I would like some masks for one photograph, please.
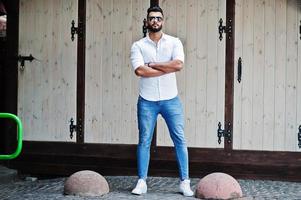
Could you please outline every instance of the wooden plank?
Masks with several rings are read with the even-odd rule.
[[[254,5],[254,46],[253,69],[252,94],[253,102],[252,109],[253,113],[252,120],[252,128],[251,132],[252,141],[252,145],[251,149],[262,149],[263,142],[262,138],[263,128],[263,111],[264,107],[263,103],[264,93],[264,74],[262,70],[264,66],[264,43],[265,39],[264,34],[264,30],[265,25],[264,20],[264,10],[265,0],[255,0]]]
[[[265,3],[265,42],[264,40],[265,46],[265,53],[264,51],[265,56],[264,77],[264,118],[263,141],[263,150],[273,149],[274,131],[275,126],[274,123],[275,112],[274,109],[275,96],[274,92],[275,84],[275,19],[275,0],[267,0]]]
[[[131,112],[131,106],[133,102],[131,100],[132,97],[128,94],[131,94],[131,79],[135,78],[132,72],[132,68],[130,58],[130,48],[132,44],[132,35],[131,31],[132,23],[132,0],[128,0],[126,1],[122,1],[120,15],[126,19],[123,21],[122,40],[123,40],[121,49],[123,54],[120,65],[121,71],[121,78],[120,82],[121,94],[121,116],[120,133],[116,133],[121,136],[123,141],[127,144],[136,143],[136,140],[132,140],[133,136],[136,132],[131,132],[131,120],[136,114]]]
[[[297,81],[297,68],[298,66],[297,61],[298,51],[297,53],[298,48],[297,25],[297,10],[296,1],[292,0],[288,0],[287,5],[287,47],[286,80],[286,121],[285,125],[286,127],[285,134],[286,132],[285,141],[285,150],[290,151],[296,151],[296,134],[297,126],[296,122],[297,110],[297,101],[296,103],[297,97],[296,87]]]
[[[231,24],[232,29],[231,33],[227,34],[228,39],[226,42],[226,58],[225,67],[226,65],[225,72],[225,123],[224,123],[227,128],[226,130],[231,130],[232,134],[233,126],[233,110],[234,100],[233,96],[234,92],[234,56],[235,50],[234,52],[235,46],[235,0],[229,0],[226,4],[226,19],[228,23],[232,20],[232,26]],[[224,140],[224,147],[226,151],[232,150],[233,148],[233,135],[231,134],[230,137],[227,137],[227,140]]]
[[[217,41],[218,58],[218,62],[217,67],[218,65],[217,82],[217,110],[216,123],[221,121],[221,123],[225,121],[225,81],[226,55],[226,40],[219,41],[219,38]],[[226,19],[226,1],[224,0],[219,0],[218,5],[218,9],[219,15],[218,13],[218,18]],[[222,148],[224,147],[224,143],[219,144],[215,143],[216,147]],[[218,39],[219,35],[217,31],[215,35]],[[213,131],[214,129],[209,132],[212,132],[212,135],[217,134]],[[217,136],[214,140],[218,141]]]
[[[298,46],[298,70],[297,68],[298,73],[297,94],[297,126],[299,127],[301,124],[301,33],[299,33]],[[301,7],[299,3],[298,16],[298,22],[299,28],[301,25]],[[297,151],[301,152],[301,148],[297,148]]]
[[[78,0],[78,24],[82,24],[82,28],[83,34],[81,37],[78,37],[77,44],[77,70],[76,85],[77,83],[76,90],[76,95],[77,99],[76,104],[76,124],[82,128],[78,129],[77,128],[76,138],[76,142],[78,143],[82,143],[84,142],[85,132],[84,134],[85,126],[85,75],[85,71],[86,65],[85,67],[86,57],[86,28],[85,24],[86,18],[86,0]]]
[[[207,106],[206,124],[207,128],[206,135],[207,141],[205,147],[217,147],[217,141],[216,132],[218,122],[217,117],[217,103],[218,98],[221,98],[225,95],[221,94],[218,94],[218,65],[217,56],[218,58],[217,51],[218,35],[216,29],[216,25],[218,18],[218,1],[208,1],[208,8],[207,6],[208,12],[208,42],[207,47],[208,45],[207,76],[207,92],[206,96]],[[211,34],[215,32],[217,34]]]
[[[142,27],[143,23],[143,19],[146,18],[146,11],[149,5],[148,1],[135,0],[132,5],[133,7],[133,13],[132,38],[132,42],[136,41],[143,37]],[[137,112],[137,101],[139,92],[138,89],[138,82],[139,78],[135,75],[133,70],[131,70],[132,76],[131,83],[132,81],[132,90],[131,95],[132,101],[131,110],[132,114],[131,127],[131,141],[138,143],[138,138],[139,132],[138,134]]]
[[[119,143],[123,138],[119,136],[121,133],[121,126],[118,125],[121,121],[121,90],[120,86],[121,74],[121,67],[123,64],[121,59],[123,55],[122,49],[122,43],[124,42],[123,37],[123,23],[115,23],[124,17],[120,14],[122,11],[122,1],[117,0],[113,0],[113,6],[111,26],[112,26],[112,72],[111,76],[112,88],[110,95],[111,95],[111,100],[110,104],[111,108],[111,113],[109,116],[110,123],[112,126],[111,139],[111,143]]]
[[[111,106],[112,96],[109,94],[113,91],[112,84],[112,53],[113,49],[111,44],[112,42],[112,29],[111,25],[112,21],[113,1],[107,0],[103,1],[104,13],[103,20],[104,20],[103,24],[106,28],[104,32],[104,40],[103,47],[106,51],[103,52],[103,59],[102,66],[105,66],[101,69],[103,70],[102,83],[102,89],[103,111],[102,115],[103,119],[102,124],[102,128],[101,132],[102,138],[101,143],[111,143],[112,125],[110,122],[111,117],[113,113],[112,114]]]
[[[275,35],[276,33],[276,42],[275,46],[276,52],[275,59],[275,128],[273,146],[273,150],[285,150],[284,142],[285,140],[285,95],[286,73],[286,58],[287,50],[286,45],[287,37],[286,32],[287,12],[287,0],[277,0],[276,3],[276,14],[277,18],[275,26],[276,28]]]
[[[86,90],[85,125],[85,141],[89,143],[98,142],[102,140],[101,136],[102,130],[102,122],[103,118],[102,115],[103,111],[102,109],[103,99],[99,98],[102,94],[102,79],[98,77],[103,77],[103,69],[98,65],[103,63],[103,48],[101,48],[103,45],[104,24],[103,19],[104,14],[103,11],[104,8],[102,0],[99,1],[89,0],[87,2],[86,36],[86,87],[85,92]],[[95,98],[90,98],[94,96]]]
[[[166,2],[162,2],[162,9],[164,8],[163,12],[164,14],[166,13],[168,15],[165,15],[163,31],[164,32],[168,34],[173,36],[177,36],[177,27],[174,25],[177,24],[178,17],[178,13],[175,12],[177,8],[177,2],[173,1],[164,1]]]
[[[198,2],[198,14],[197,19],[198,17],[197,34],[197,48],[196,61],[197,59],[196,67],[196,71],[197,77],[195,81],[197,86],[196,89],[196,121],[195,134],[194,138],[196,142],[195,146],[204,147],[206,146],[206,142],[207,140],[206,136],[207,128],[206,118],[207,108],[207,100],[206,96],[207,90],[207,73],[208,51],[208,45],[207,41],[208,33],[208,25],[207,27],[208,19],[208,0],[202,0]]]
[[[254,43],[253,39],[254,23],[254,1],[244,1],[244,12],[245,14],[243,18],[244,19],[243,46],[243,55],[242,59],[243,59],[242,81],[242,95],[241,93],[242,109],[241,113],[242,117],[242,148],[247,149],[252,148],[252,103],[253,101],[252,96],[252,92],[253,64],[253,59]]]
[[[239,57],[243,57],[243,39],[244,25],[243,27],[244,22],[243,18],[244,8],[244,0],[236,0],[235,7],[235,54],[234,61],[235,59],[234,74],[235,79],[234,84],[234,91],[233,120],[233,149],[240,149],[242,144],[242,123],[241,119],[242,105],[241,101],[242,89],[242,82],[240,83],[237,82],[237,64]],[[242,75],[242,80],[244,83],[244,78]],[[243,66],[244,66],[244,60],[243,62]],[[243,69],[244,70],[245,66]]]
[[[197,22],[198,22],[196,17],[198,12],[197,7],[197,1],[193,0],[189,0],[191,1],[187,1],[187,21],[186,26],[187,32],[186,39],[187,37],[186,44],[186,54],[185,77],[186,75],[185,82],[185,89],[186,93],[184,99],[185,97],[185,125],[186,137],[188,146],[196,146],[195,141],[197,140],[194,133],[195,131],[196,122],[195,118],[196,114],[195,105],[195,92],[197,87],[194,81],[197,79],[196,72],[196,53],[197,47],[196,43],[198,35],[195,29],[198,25]]]

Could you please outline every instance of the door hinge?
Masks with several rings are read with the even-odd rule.
[[[298,139],[298,145],[300,149],[301,147],[301,125],[299,126]]]
[[[147,31],[147,21],[144,17],[142,29],[143,35],[143,37],[146,37]]]
[[[72,140],[73,136],[73,132],[75,132],[81,135],[82,131],[82,124],[80,123],[77,124],[79,125],[75,125],[74,122],[73,118],[71,118],[70,121],[69,129],[70,133],[70,137]]]
[[[226,22],[226,26],[223,26],[223,22],[222,18],[220,18],[219,23],[218,32],[219,30],[219,36],[220,42],[223,38],[223,35],[221,34],[225,33],[227,34],[229,41],[232,37],[232,19],[229,19],[227,24]]]
[[[224,130],[222,129],[221,128],[221,122],[218,123],[217,135],[218,139],[218,143],[221,144],[221,137],[224,137],[227,142],[230,143],[231,143],[232,139],[231,123],[229,121],[228,126],[228,128]]]
[[[74,35],[76,34],[78,35],[78,39],[81,39],[79,40],[83,39],[84,30],[83,25],[84,25],[83,22],[79,21],[78,23],[78,27],[73,26],[75,25],[75,21],[73,20],[72,19],[71,26],[72,24],[71,29],[71,40],[74,41]]]

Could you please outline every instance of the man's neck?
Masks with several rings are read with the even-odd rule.
[[[149,38],[156,43],[158,43],[158,42],[161,38],[163,34],[162,31],[158,31],[160,32],[149,32]]]

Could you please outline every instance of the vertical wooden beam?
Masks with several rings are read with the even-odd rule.
[[[226,139],[224,141],[225,150],[232,150],[233,148],[233,109],[234,103],[233,105],[234,93],[234,63],[235,31],[235,0],[227,0],[226,3],[226,18],[227,26],[230,19],[231,21],[232,19],[232,36],[230,40],[228,37],[228,33],[225,38],[226,40],[226,55],[225,60],[226,64],[225,75],[225,116],[224,127],[225,131],[229,126],[228,127],[229,122],[231,124],[230,128],[232,133],[231,136],[231,143],[228,143]]]
[[[6,48],[5,53],[3,69],[3,78],[0,83],[3,84],[3,91],[1,91],[2,104],[0,112],[7,112],[17,114],[17,105],[18,83],[18,57],[19,33],[19,0],[4,0],[3,3],[6,9],[7,13],[7,36],[6,43],[7,45],[3,48]],[[17,128],[15,123],[9,120],[9,121],[5,120],[3,124],[3,129],[1,129],[1,139],[5,142],[0,144],[4,144],[4,149],[5,153],[11,153],[15,149],[16,145],[16,140]]]
[[[83,33],[82,38],[78,37],[77,44],[77,98],[77,126],[76,139],[77,143],[84,143],[84,128],[85,106],[85,35],[86,27],[85,29],[86,23],[86,0],[78,0],[78,24],[82,24],[82,29]]]
[[[150,0],[150,7],[157,6],[159,6],[159,0]]]

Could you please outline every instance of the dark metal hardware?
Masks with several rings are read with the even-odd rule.
[[[79,138],[83,138],[82,132],[83,133],[82,119],[80,118],[78,118],[77,125],[77,133]]]
[[[74,35],[77,34],[78,34],[78,38],[81,39],[83,38],[83,24],[80,20],[78,23],[78,27],[73,26],[75,25],[75,21],[73,20],[72,19],[71,26],[72,24],[71,29],[71,40],[74,41]]]
[[[300,19],[299,31],[300,37],[300,41],[301,39],[301,21]]]
[[[241,57],[239,57],[238,62],[238,67],[237,72],[238,74],[237,79],[239,83],[241,82],[242,70],[242,61]]]
[[[220,42],[223,38],[222,34],[225,33],[227,34],[229,41],[232,37],[232,19],[229,19],[227,24],[225,25],[227,26],[223,26],[223,22],[222,18],[220,18],[219,22],[219,26],[218,28],[219,32],[219,36]]]
[[[218,123],[217,135],[218,139],[218,143],[221,144],[221,137],[223,137],[228,141],[226,142],[231,143],[231,124],[229,121],[228,125],[228,128],[224,130],[221,129],[221,122]]]
[[[151,0],[150,3],[150,7],[160,6],[159,5],[159,0]]]
[[[76,128],[77,128],[75,124],[74,126],[74,122],[73,118],[71,118],[69,127],[70,135],[71,140],[73,137],[73,132],[76,132]]]
[[[23,70],[25,66],[25,61],[30,61],[31,62],[35,59],[31,54],[28,56],[22,56],[20,55],[18,56],[18,60],[21,64],[21,70]]]
[[[218,126],[217,134],[218,138],[218,142],[220,145],[221,141],[221,138],[223,135],[224,130],[221,129],[221,124],[219,121]]]
[[[81,136],[82,131],[82,127],[81,123],[78,123],[78,125],[75,125],[74,122],[73,118],[71,118],[70,121],[69,129],[70,133],[70,137],[72,140],[73,136],[73,132],[76,132],[80,134]]]
[[[300,149],[301,147],[301,125],[299,126],[298,139],[298,145]]]
[[[143,37],[146,37],[147,29],[147,21],[144,17],[142,29],[143,33]]]

